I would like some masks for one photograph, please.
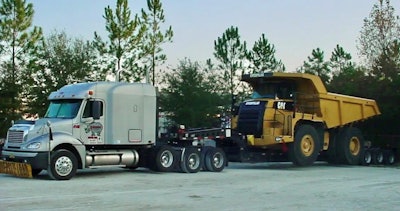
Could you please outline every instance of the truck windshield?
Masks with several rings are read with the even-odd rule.
[[[45,117],[50,118],[63,118],[70,119],[76,117],[77,114],[79,110],[82,100],[78,99],[70,99],[66,100],[65,99],[61,100],[52,100],[45,115]]]
[[[266,98],[285,99],[289,99],[293,97],[293,85],[289,83],[277,82],[271,82],[267,83],[257,84],[253,86],[253,92],[251,97],[254,99],[261,98]]]

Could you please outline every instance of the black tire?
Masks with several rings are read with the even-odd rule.
[[[42,169],[32,169],[32,176],[34,176],[34,177],[38,175],[42,172]]]
[[[336,150],[338,158],[340,163],[348,165],[359,165],[361,156],[364,154],[364,136],[363,138],[361,131],[357,128],[351,127],[348,127],[344,128],[339,132],[336,140],[336,144],[337,148]]]
[[[326,153],[327,157],[326,158],[328,163],[331,164],[339,164],[339,162],[337,154],[337,148],[336,144],[337,132],[333,130],[332,129],[329,133],[329,144],[328,149]]]
[[[383,164],[384,160],[384,155],[382,150],[380,149],[374,149],[370,152],[372,152],[372,164],[376,165],[380,165]]]
[[[154,164],[152,165],[154,170],[162,172],[169,172],[174,170],[176,163],[177,158],[175,150],[170,146],[166,145],[162,146],[155,149],[155,154],[152,159],[153,159]]]
[[[297,128],[295,134],[295,138],[294,142],[289,144],[289,160],[294,164],[298,166],[308,166],[313,164],[317,159],[320,149],[320,143],[317,131],[313,126],[309,125],[302,125]]]
[[[205,158],[204,158],[206,170],[213,172],[220,172],[225,168],[227,161],[226,155],[225,154],[223,150],[219,148],[210,148],[205,155]]]
[[[50,164],[48,168],[48,173],[51,178],[55,180],[67,180],[71,179],[76,173],[77,169],[78,162],[77,164],[77,159],[73,153],[69,151],[64,149],[61,149],[56,151],[51,154]]]
[[[396,162],[395,155],[394,151],[389,149],[387,150],[385,150],[384,153],[384,163],[387,165],[392,165]]]
[[[182,172],[187,173],[195,173],[201,170],[202,164],[201,153],[199,148],[191,147],[186,147],[182,152],[182,159],[180,163],[180,168]]]
[[[371,150],[367,149],[365,149],[362,156],[361,155],[360,163],[361,165],[366,166],[370,165],[372,161],[372,155]]]

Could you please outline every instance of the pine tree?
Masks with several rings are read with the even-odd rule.
[[[281,61],[276,59],[275,56],[276,51],[274,45],[270,43],[269,42],[267,38],[266,39],[265,34],[262,34],[258,41],[255,42],[252,49],[247,55],[247,59],[248,59],[250,63],[250,67],[249,67],[253,73],[258,72],[274,71],[278,71],[282,72],[286,69],[285,68]]]
[[[26,66],[36,49],[37,42],[42,38],[42,30],[38,27],[32,27],[32,23],[34,12],[32,3],[28,3],[24,0],[1,0],[0,9],[0,66],[1,70],[0,75],[0,90],[2,98],[1,103],[1,109],[0,114],[4,116],[3,118],[10,120],[13,119],[21,118],[21,111],[23,107],[21,94],[24,88],[27,84],[23,81],[23,75],[25,75]]]
[[[162,64],[167,60],[166,55],[161,53],[162,51],[161,45],[168,42],[172,42],[173,33],[171,25],[165,32],[161,32],[161,26],[165,21],[164,12],[162,8],[162,4],[160,0],[147,0],[148,13],[142,10],[142,16],[143,20],[147,27],[147,31],[144,38],[144,52],[150,57],[149,60],[152,77],[152,84],[154,85],[156,84],[155,79],[156,73],[155,69],[157,64]],[[146,71],[146,76],[148,82],[150,77],[148,71]]]
[[[97,49],[98,51],[100,62],[107,66],[103,69],[102,76],[104,79],[108,76],[116,74],[115,69],[122,70],[121,74],[121,78],[127,81],[139,81],[143,79],[144,73],[138,67],[137,61],[141,60],[141,51],[140,47],[144,34],[146,30],[146,26],[141,22],[137,14],[131,19],[131,11],[128,5],[128,0],[117,0],[115,11],[113,11],[109,5],[105,9],[104,18],[106,22],[106,31],[109,33],[108,38],[109,42],[104,41],[95,31],[95,36],[93,44]]]
[[[330,73],[329,62],[324,61],[324,52],[319,48],[315,49],[313,49],[312,52],[311,56],[308,56],[308,61],[304,61],[304,63],[300,71],[300,72],[307,73],[319,76],[324,83],[328,85],[330,78]]]
[[[230,94],[233,100],[235,94],[238,94],[241,90],[237,88],[240,86],[240,78],[244,71],[243,64],[246,58],[247,52],[246,46],[246,42],[241,41],[238,28],[232,26],[223,33],[222,37],[218,37],[214,42],[214,56],[219,62],[218,68],[223,71],[223,78],[225,82],[224,84],[221,84],[221,88],[226,90],[226,92]]]

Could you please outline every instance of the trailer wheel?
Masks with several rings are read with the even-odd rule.
[[[201,170],[202,165],[200,149],[193,147],[188,147],[183,150],[182,159],[180,165],[181,171],[185,173],[195,173]]]
[[[221,172],[224,168],[226,165],[227,160],[225,154],[223,150],[219,148],[210,148],[205,155],[205,166],[208,171],[217,172]]]
[[[294,142],[289,145],[289,159],[296,165],[301,166],[305,166],[312,165],[316,160],[318,156],[320,149],[320,143],[316,129],[310,125],[302,125],[296,130]]]
[[[175,166],[177,157],[175,151],[171,146],[165,145],[160,147],[155,150],[155,155],[153,159],[154,159],[155,165],[155,169],[153,170],[164,172],[168,172],[173,170]]]
[[[61,149],[56,151],[51,155],[50,164],[48,168],[48,173],[51,178],[55,180],[68,180],[72,178],[75,174],[77,169],[77,160],[74,154],[73,153],[69,151],[64,149]]]
[[[388,165],[393,165],[395,162],[395,155],[393,151],[394,150],[387,149],[389,150],[385,150],[384,153],[384,163]]]
[[[372,152],[372,163],[376,165],[378,165],[383,164],[384,160],[384,155],[382,150],[380,149],[373,149]]]
[[[361,162],[360,160],[361,165],[366,166],[370,165],[372,161],[372,155],[370,150],[369,149],[365,149],[363,155],[361,157]]]
[[[358,165],[360,161],[361,155],[363,155],[364,149],[364,139],[361,132],[358,128],[351,127],[347,127],[340,131],[337,138],[337,154],[340,162],[344,164],[351,165]]]

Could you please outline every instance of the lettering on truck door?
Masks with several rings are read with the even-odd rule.
[[[86,144],[92,145],[95,144],[104,144],[104,103],[100,101],[101,105],[101,112],[100,119],[95,120],[92,113],[93,109],[93,100],[87,100],[86,102],[84,111],[81,118],[80,129],[81,127],[81,140]]]

